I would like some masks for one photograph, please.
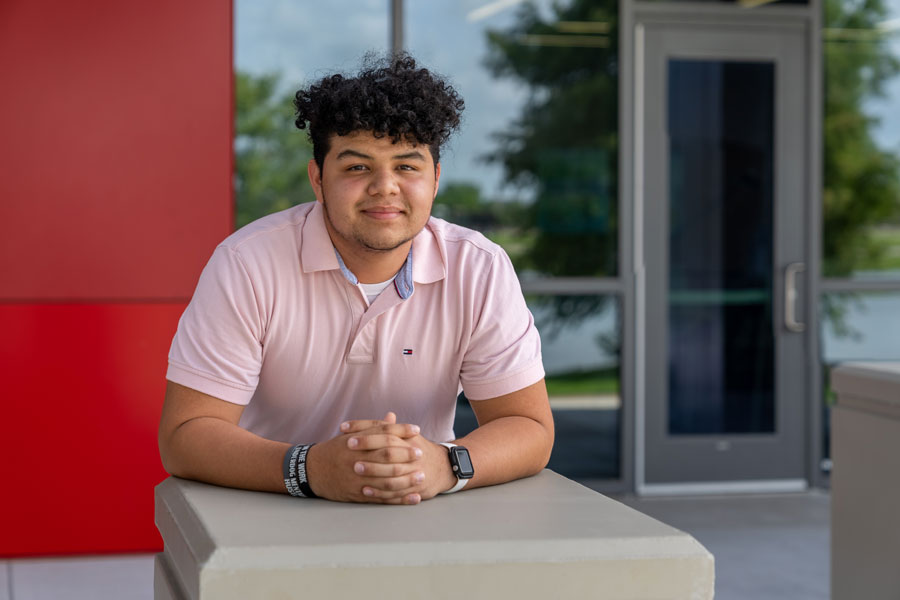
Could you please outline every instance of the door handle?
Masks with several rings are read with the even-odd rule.
[[[795,262],[786,266],[784,273],[784,324],[787,330],[797,333],[805,332],[805,323],[799,322],[797,319],[796,307],[798,296],[796,281],[798,273],[805,271],[805,263],[799,262]]]

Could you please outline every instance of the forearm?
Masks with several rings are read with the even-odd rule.
[[[179,477],[201,481],[223,486],[263,491],[286,493],[282,469],[283,458],[291,444],[264,439],[236,425],[214,417],[197,417],[183,423],[165,439],[160,438],[160,449],[164,467],[171,474]]]
[[[529,417],[517,416],[505,416],[487,423],[455,442],[468,448],[475,471],[473,479],[467,484],[467,488],[491,485],[510,481],[535,474],[545,467],[549,459],[552,448],[554,436],[552,421],[547,425]]]

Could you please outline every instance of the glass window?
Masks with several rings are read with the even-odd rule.
[[[826,277],[853,277],[859,279],[900,279],[900,112],[896,109],[900,101],[900,0],[873,0],[868,2],[836,1],[825,2],[824,45],[825,77],[825,106],[824,139],[825,143],[824,192],[823,272]]]
[[[849,292],[824,294],[822,302],[822,362],[828,366],[847,361],[869,361],[900,360],[900,291],[883,292]]]
[[[527,300],[541,335],[546,382],[556,426],[556,441],[549,468],[574,479],[615,479],[620,477],[621,398],[620,393],[620,359],[621,332],[619,299],[613,296],[528,295]],[[459,404],[455,434],[461,436],[475,428],[476,422],[468,405],[464,400]]]
[[[808,4],[809,0],[651,0],[661,2],[700,2],[712,4],[738,4],[744,8],[754,8],[759,6],[763,6],[771,4]]]
[[[328,2],[304,3],[281,0],[236,0],[234,26],[235,48],[235,174],[236,226],[240,227],[262,216],[300,203],[315,200],[307,178],[307,162],[313,156],[305,131],[297,130],[293,124],[293,95],[302,85],[328,72],[357,70],[361,56],[368,51],[386,52],[389,33],[389,4],[381,0],[335,0]]]
[[[406,37],[409,50],[426,65],[449,77],[467,101],[463,128],[443,159],[442,183],[434,214],[477,228],[506,248],[519,272],[549,276],[616,276],[617,270],[617,47],[616,27],[617,3],[609,0],[577,0],[566,2],[491,2],[469,0],[460,2],[407,2],[406,7]]]
[[[670,158],[669,306],[668,432],[677,435],[772,432],[775,418],[775,338],[772,329],[773,292],[772,281],[774,146],[774,106],[775,64],[768,62],[685,60],[669,60],[668,71],[669,90],[668,107]]]
[[[823,417],[823,466],[826,471],[830,470],[830,423],[829,412],[836,399],[830,387],[830,373],[832,368],[845,361],[900,361],[900,291],[884,292],[848,292],[823,294],[821,305],[821,340],[824,390]]]

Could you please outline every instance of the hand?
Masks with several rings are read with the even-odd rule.
[[[316,495],[327,499],[348,502],[380,502],[398,504],[405,502],[403,497],[379,498],[374,495],[368,496],[363,492],[366,487],[405,489],[412,488],[423,476],[416,461],[422,456],[421,450],[409,443],[409,439],[417,436],[419,430],[417,426],[404,424],[398,425],[394,413],[388,413],[383,420],[351,421],[342,425],[343,433],[325,442],[314,445],[307,456],[307,471],[309,483]],[[373,464],[388,463],[394,466],[379,471],[387,475],[373,475],[358,467],[359,463]],[[418,499],[408,498],[405,503],[417,503]]]
[[[396,416],[389,412],[384,421],[351,421],[342,425],[342,430],[352,435],[348,441],[352,448],[368,452],[367,456],[361,458],[354,465],[355,473],[371,478],[361,490],[366,498],[373,502],[416,504],[452,487],[457,482],[449,463],[447,449],[417,434],[404,438],[405,442],[415,449],[418,458],[413,461],[406,460],[406,455],[393,444],[390,433],[395,428]],[[411,425],[409,430],[418,432],[418,426]],[[413,480],[410,486],[409,473],[413,473]]]

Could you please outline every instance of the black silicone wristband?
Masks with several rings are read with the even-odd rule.
[[[306,458],[309,450],[314,444],[300,444],[293,447],[286,452],[283,462],[283,473],[285,486],[289,494],[296,497],[316,498],[317,496],[312,490],[309,484],[306,472]]]

